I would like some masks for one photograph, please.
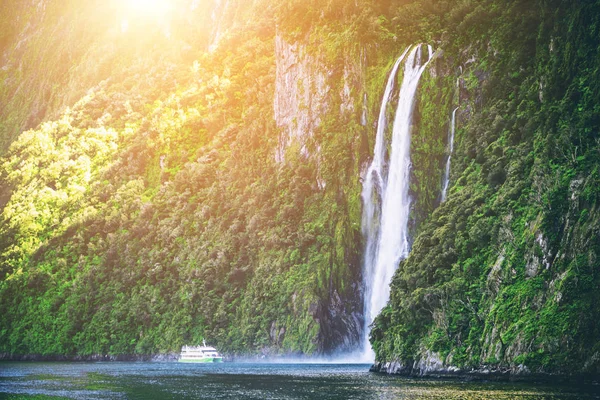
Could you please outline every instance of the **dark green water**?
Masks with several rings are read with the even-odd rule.
[[[271,399],[361,399],[557,399],[600,399],[600,388],[593,386],[557,386],[514,383],[491,383],[409,379],[370,373],[367,365],[307,364],[260,364],[238,363],[207,364],[151,363],[0,363],[0,399],[20,400],[27,399],[45,400],[56,399]]]

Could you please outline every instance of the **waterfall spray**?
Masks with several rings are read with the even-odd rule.
[[[366,240],[364,263],[364,301],[365,323],[363,331],[362,361],[371,361],[375,358],[368,339],[371,323],[388,301],[390,293],[390,282],[399,262],[408,255],[409,250],[408,224],[411,200],[409,194],[411,125],[416,93],[421,76],[433,56],[433,49],[428,45],[427,61],[423,62],[423,46],[419,45],[405,51],[395,64],[388,80],[380,111],[373,160],[367,171],[362,191],[363,207],[362,229]],[[385,149],[386,108],[390,100],[398,67],[405,57],[403,81],[400,90],[393,126],[391,145],[386,174]]]

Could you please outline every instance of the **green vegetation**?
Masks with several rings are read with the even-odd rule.
[[[143,355],[178,351],[179,346],[207,340],[229,354],[314,354],[357,345],[361,324],[361,172],[370,159],[383,87],[393,61],[410,43],[428,42],[436,49],[436,57],[420,83],[412,145],[413,249],[394,277],[390,304],[375,322],[371,338],[379,361],[399,361],[408,366],[433,352],[447,365],[462,367],[527,367],[533,371],[597,373],[600,365],[600,277],[598,271],[600,220],[598,215],[600,99],[600,2],[489,0],[232,1],[215,8],[214,2],[172,1],[174,9],[162,19],[138,17],[100,1],[48,1],[36,12],[14,0],[0,7],[0,355]],[[448,200],[439,204],[451,111],[460,105]],[[287,126],[274,104],[274,91],[286,78],[298,85],[285,87],[297,105]],[[297,126],[310,127],[299,135],[288,135]]]
[[[360,224],[358,137],[365,129],[349,117],[342,123],[327,115],[306,146],[319,157],[302,157],[297,144],[288,147],[283,165],[274,160],[280,131],[275,125],[273,109],[275,69],[273,9],[266,9],[262,19],[251,19],[243,26],[232,25],[214,52],[208,53],[204,42],[191,47],[184,27],[167,39],[160,28],[143,34],[152,38],[137,43],[136,58],[119,47],[105,57],[119,61],[106,79],[94,84],[85,96],[57,119],[21,134],[4,155],[0,172],[2,184],[0,247],[0,353],[53,355],[150,354],[178,351],[182,344],[200,343],[204,338],[228,353],[311,353],[328,351],[348,337],[351,344],[359,334],[352,313],[358,314],[360,299],[355,293],[359,278]],[[224,14],[251,14],[261,7],[239,4]],[[339,74],[326,83],[339,92]],[[329,107],[339,109],[343,99],[331,99]],[[363,92],[349,94],[359,100]],[[141,32],[124,32],[132,38]]]
[[[598,118],[598,12],[600,4],[553,1],[499,3],[489,0],[476,7],[463,9],[462,23],[448,26],[442,45],[446,52],[446,70],[455,71],[462,64],[457,149],[452,168],[452,184],[448,200],[421,224],[410,257],[402,262],[392,284],[392,301],[376,321],[371,337],[380,361],[399,360],[407,366],[424,357],[427,350],[433,351],[444,363],[464,368],[492,367],[515,368],[521,364],[533,371],[599,373],[599,307],[598,234],[600,227],[597,217],[598,185]],[[438,85],[441,95],[445,93],[444,85]]]

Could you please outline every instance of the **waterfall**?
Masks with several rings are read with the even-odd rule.
[[[422,74],[433,55],[432,47],[428,46],[427,61],[423,62],[422,45],[417,45],[408,53],[410,48],[397,60],[390,74],[384,94],[379,115],[373,160],[366,173],[363,185],[362,197],[363,203],[362,230],[366,240],[364,256],[364,303],[365,323],[363,331],[363,340],[362,357],[363,361],[372,361],[374,357],[368,338],[371,323],[388,301],[390,293],[390,282],[399,262],[408,255],[409,249],[408,225],[411,200],[409,194],[411,125],[416,93],[419,81]],[[389,159],[385,160],[386,153],[385,130],[387,125],[386,110],[391,97],[398,68],[405,57],[404,70],[393,126]]]
[[[449,143],[449,150],[448,157],[446,163],[444,178],[442,189],[441,202],[445,201],[447,197],[447,193],[449,185],[451,159],[454,148],[454,142],[456,119],[456,114],[458,107],[453,110],[451,121],[451,127],[450,127],[448,143]]]

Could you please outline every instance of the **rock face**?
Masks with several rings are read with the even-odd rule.
[[[275,37],[276,69],[276,81],[274,103],[274,115],[277,126],[281,128],[281,133],[276,155],[277,162],[285,161],[285,151],[293,143],[297,143],[303,156],[308,156],[311,152],[307,147],[307,139],[313,135],[315,129],[320,125],[322,116],[328,111],[327,97],[330,90],[324,69],[316,58],[308,54],[305,46],[299,43],[289,44],[280,33]]]
[[[375,372],[384,372],[390,374],[405,375],[427,377],[432,376],[455,375],[463,373],[462,370],[454,366],[446,365],[440,354],[424,349],[423,353],[419,359],[408,365],[399,360],[382,363],[377,363],[371,367],[371,370]]]
[[[416,229],[410,256],[400,264],[392,282],[391,301],[375,322],[372,339],[379,363],[378,370],[419,375],[447,373],[454,365],[466,373],[495,374],[599,374],[600,278],[598,267],[600,220],[597,215],[600,198],[597,155],[600,142],[583,132],[598,132],[600,122],[588,118],[597,104],[599,91],[584,100],[574,99],[570,93],[586,93],[597,85],[581,84],[597,78],[597,69],[588,69],[591,54],[597,54],[596,42],[590,45],[589,26],[597,23],[591,7],[565,3],[558,9],[541,2],[519,3],[531,12],[518,40],[511,36],[516,9],[503,9],[495,20],[503,33],[490,28],[478,43],[469,43],[459,50],[451,46],[463,33],[450,31],[439,47],[445,48],[443,71],[457,71],[451,76],[434,75],[422,85],[418,127],[440,125],[435,119],[440,110],[449,117],[454,106],[461,109],[447,201],[432,212],[422,213],[423,203],[418,197],[413,211],[424,215]],[[418,175],[418,170],[435,152],[433,136],[422,135],[422,143],[415,137],[411,160],[416,178],[414,186],[421,189],[430,173]],[[578,48],[577,64],[562,57],[572,48]],[[441,107],[433,107],[430,98],[453,98]],[[477,26],[486,26],[488,16],[482,14]],[[506,54],[520,54],[506,63]],[[460,94],[455,90],[458,70]],[[586,25],[578,18],[585,14]]]
[[[422,375],[461,371],[600,371],[600,273],[600,170],[598,166],[600,85],[597,44],[600,10],[589,2],[533,0],[470,2],[447,0],[451,12],[435,6],[412,18],[429,0],[407,2],[339,1],[315,8],[315,1],[227,0],[183,0],[187,7],[175,14],[169,38],[153,22],[122,29],[119,14],[101,2],[48,0],[6,1],[0,14],[0,153],[10,151],[0,162],[0,277],[0,305],[0,352],[8,354],[150,354],[180,347],[179,341],[207,336],[226,351],[312,354],[332,350],[334,345],[351,348],[362,324],[361,293],[360,171],[372,156],[378,105],[392,61],[411,43],[427,42],[440,50],[420,83],[411,146],[411,255],[400,265],[393,281],[391,302],[374,327],[381,370]],[[448,129],[455,107],[458,119],[447,201],[439,205]],[[88,92],[90,100],[69,112],[63,124],[60,114]],[[55,120],[22,136],[21,130]],[[90,165],[90,175],[81,173],[81,165]]]
[[[275,123],[279,129],[279,139],[275,154],[275,161],[280,164],[285,163],[288,152],[298,152],[304,160],[311,158],[317,166],[316,186],[319,191],[325,191],[327,182],[320,170],[322,164],[326,163],[321,154],[322,139],[315,138],[315,132],[320,128],[325,117],[346,121],[353,119],[362,121],[363,127],[367,122],[367,100],[365,79],[366,57],[362,51],[356,59],[347,54],[341,55],[335,65],[327,62],[325,57],[311,53],[308,46],[301,40],[291,42],[279,31],[275,38],[275,52],[276,70],[273,106]],[[354,350],[361,336],[363,324],[361,290],[358,278],[349,290],[339,290],[332,287],[314,310],[313,317],[320,323],[319,347],[324,353],[343,352],[350,352]],[[351,262],[353,269],[358,269],[360,262],[357,258]]]
[[[16,115],[0,122],[0,138],[13,141],[2,129],[15,129],[52,96],[72,106],[63,119],[23,134],[0,166],[0,352],[12,355],[142,355],[180,348],[181,344],[206,338],[230,354],[313,354],[353,348],[360,333],[361,318],[358,208],[360,140],[365,130],[360,124],[364,86],[358,45],[351,47],[309,26],[298,36],[295,27],[279,30],[272,22],[287,13],[280,1],[186,0],[174,4],[168,37],[152,21],[136,24],[132,18],[96,18],[100,11],[110,13],[102,3],[74,0],[66,10],[61,0],[46,0],[46,18],[36,14],[11,37],[4,36],[6,9],[22,15],[20,2],[12,2],[0,15],[0,51],[5,42],[10,44],[0,65],[0,79],[7,87],[0,90],[1,110]],[[61,88],[69,85],[91,91],[82,106],[73,106]],[[27,224],[48,234],[15,233],[6,226],[26,229]],[[32,304],[25,311],[36,324],[15,312],[28,298]],[[44,301],[52,310],[40,306],[46,290],[57,299]],[[58,206],[54,199],[70,199],[74,208]],[[1,279],[15,272],[21,277],[6,284]],[[120,151],[115,157],[104,156],[103,148]],[[75,201],[71,191],[84,195],[86,203]],[[27,212],[16,212],[22,199],[28,205]],[[80,164],[93,164],[82,178]],[[59,281],[67,291],[50,289]],[[87,219],[81,231],[76,228],[85,214]],[[16,214],[35,223],[22,224]],[[46,170],[35,179],[20,179]],[[12,72],[22,64],[22,77]],[[18,243],[37,237],[25,247]],[[44,244],[58,250],[50,255]],[[38,337],[21,346],[14,343]],[[67,262],[61,252],[72,252]],[[27,199],[17,194],[28,189]],[[110,211],[119,202],[119,213]],[[102,173],[100,186],[93,184]]]
[[[214,0],[214,7],[211,14],[211,19],[213,27],[211,34],[209,48],[209,52],[213,52],[218,46],[224,32],[223,31],[225,22],[224,21],[226,12],[229,6],[230,0]]]
[[[409,365],[397,360],[383,363],[376,363],[370,367],[370,371],[384,374],[427,378],[445,378],[474,380],[511,381],[546,381],[555,383],[558,382],[585,382],[589,383],[597,381],[597,376],[589,374],[559,375],[547,373],[532,373],[530,369],[524,365],[520,364],[510,368],[486,365],[482,365],[478,368],[462,369],[455,366],[448,365],[444,365],[439,354],[428,352],[423,355],[424,358]]]

